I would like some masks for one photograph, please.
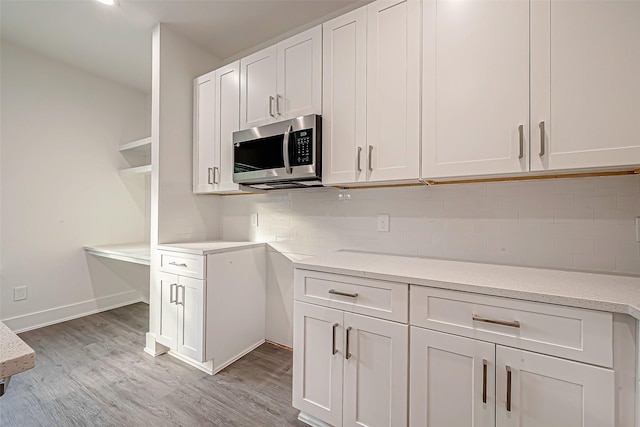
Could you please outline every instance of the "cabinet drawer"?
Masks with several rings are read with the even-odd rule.
[[[160,263],[160,269],[161,271],[173,273],[178,275],[201,279],[205,279],[204,266],[204,257],[200,255],[195,255],[164,251],[159,251]]]
[[[608,367],[613,367],[613,318],[611,313],[483,295],[411,285],[410,323],[414,325],[533,351]]]
[[[295,269],[295,278],[294,295],[296,300],[306,302],[394,321],[406,323],[408,319],[408,284],[361,278],[335,274]]]

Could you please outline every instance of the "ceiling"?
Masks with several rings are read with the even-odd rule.
[[[157,23],[162,22],[223,60],[310,22],[343,10],[352,9],[371,0],[153,0],[118,0],[116,6],[106,6],[93,0],[0,0],[1,37],[34,51],[145,92],[151,92],[151,32]]]

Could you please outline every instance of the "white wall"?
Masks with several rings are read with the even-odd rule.
[[[108,267],[105,263],[86,256],[82,245],[142,241],[145,236],[144,182],[124,182],[116,172],[122,161],[118,148],[121,143],[149,136],[150,114],[147,95],[97,77],[3,41],[1,48],[2,137],[1,172],[1,232],[2,270],[0,292],[0,315],[12,328],[21,329],[106,307],[139,297],[146,283],[138,283],[145,270],[134,269],[132,275],[123,274],[123,266]],[[13,302],[13,287],[28,285],[27,301]]]
[[[222,213],[223,239],[228,240],[247,240],[270,242],[270,246],[283,254],[270,253],[268,259],[268,288],[267,338],[289,346],[292,278],[290,258],[345,249],[505,264],[607,272],[640,274],[640,243],[635,242],[634,217],[640,215],[640,175],[610,177],[395,188],[346,190],[325,189],[270,193],[266,194],[223,198]],[[390,213],[390,233],[376,232],[376,217],[378,213]],[[259,216],[259,227],[251,227],[249,215],[255,211]],[[349,196],[351,200],[339,200],[339,194]]]

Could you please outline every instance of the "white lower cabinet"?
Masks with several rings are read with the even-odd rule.
[[[408,353],[408,325],[295,301],[294,307],[294,363],[293,406],[302,411],[301,418],[318,425],[325,423],[332,426],[399,426],[407,424]],[[310,421],[307,416],[313,417]]]

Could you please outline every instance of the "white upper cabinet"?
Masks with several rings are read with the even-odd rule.
[[[429,178],[514,173],[528,171],[529,101],[529,1],[455,0],[425,0],[423,8],[423,113],[422,132],[423,138],[422,177]]]
[[[241,73],[240,127],[244,129],[272,122],[314,113],[320,114],[322,105],[321,97],[322,47],[322,26],[317,26],[270,47],[241,59],[240,63]]]
[[[323,83],[324,100],[323,109],[323,184],[333,184],[417,180],[420,176],[420,66],[421,0],[380,0],[324,24],[323,62],[324,66]]]
[[[379,0],[368,5],[367,50],[367,167],[368,181],[390,181],[420,178],[420,71],[421,0]]]
[[[239,130],[239,85],[240,65],[237,61],[226,66],[197,78],[194,83],[194,101],[193,192],[197,194],[233,193],[239,191],[239,186],[233,183],[233,157],[232,132]]]
[[[532,98],[531,169],[536,171],[584,168],[601,168],[640,165],[640,139],[636,128],[640,114],[640,15],[640,1],[532,1],[532,46],[531,55],[532,67],[531,94]]]
[[[366,154],[366,60],[367,38],[367,7],[363,7],[332,20],[323,25],[323,142],[323,184],[333,184],[366,181],[367,175],[365,170]]]

